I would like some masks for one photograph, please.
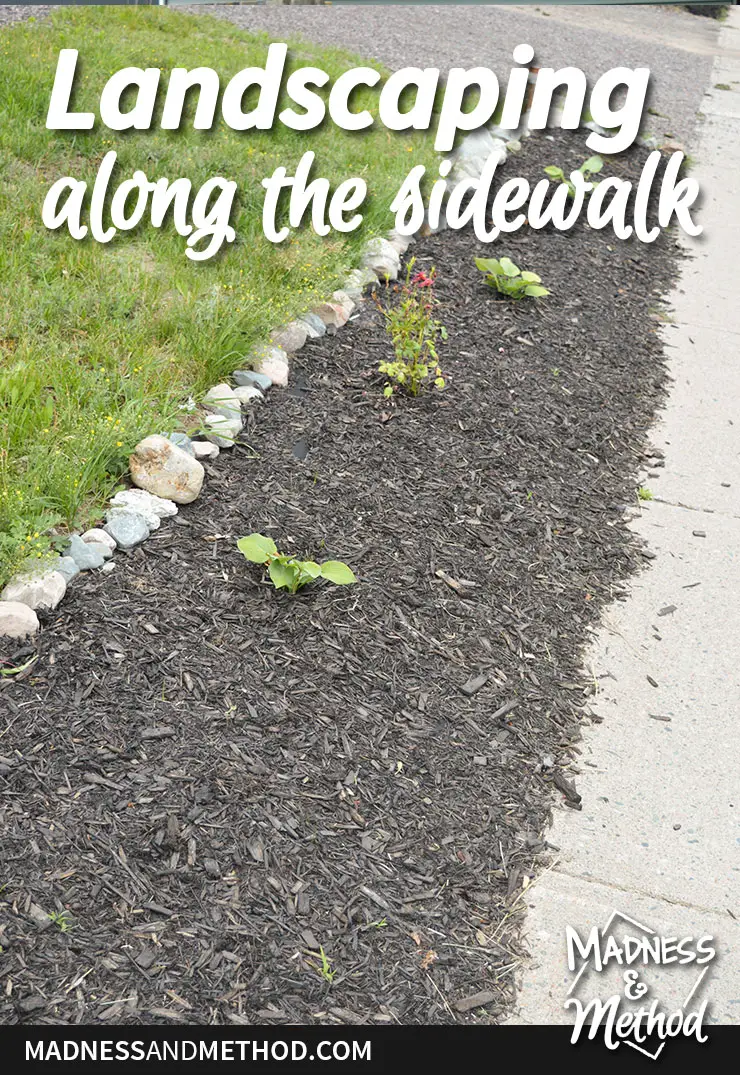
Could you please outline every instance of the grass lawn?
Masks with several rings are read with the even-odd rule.
[[[174,428],[186,397],[200,393],[235,368],[241,356],[273,328],[329,294],[356,260],[361,243],[393,225],[387,207],[411,165],[434,160],[429,135],[392,134],[380,126],[353,136],[327,123],[307,136],[276,124],[273,131],[235,132],[222,125],[201,133],[184,121],[181,131],[152,130],[117,134],[97,123],[90,132],[46,131],[45,120],[59,49],[78,48],[80,77],[74,110],[98,112],[99,93],[112,73],[128,65],[163,68],[209,66],[220,72],[222,88],[238,69],[264,63],[269,38],[242,32],[225,22],[150,8],[57,10],[48,21],[16,25],[0,31],[0,587],[27,558],[45,555],[50,527],[81,526],[99,517],[101,505],[125,472],[129,452],[141,436]],[[237,181],[236,240],[210,261],[196,264],[185,257],[185,241],[170,224],[154,230],[148,222],[105,245],[46,230],[40,218],[44,197],[53,182],[68,174],[92,184],[103,156],[113,148],[119,155],[112,189],[140,167],[150,179],[188,177],[195,193],[208,178],[218,175]],[[327,176],[334,187],[345,178],[362,174],[369,188],[362,227],[350,235],[317,237],[309,226],[276,247],[262,237],[262,179],[282,164],[291,171],[308,147],[316,152],[314,175]],[[289,68],[310,64],[324,68],[332,78],[360,61],[341,51],[296,42],[289,52]],[[374,109],[379,89],[357,93],[354,106]]]

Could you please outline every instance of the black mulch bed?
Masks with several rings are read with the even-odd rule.
[[[295,361],[293,390],[273,393],[231,459],[210,467],[203,496],[130,556],[117,556],[115,572],[77,580],[59,610],[46,616],[36,664],[23,679],[0,687],[0,822],[2,837],[0,912],[0,1020],[6,1023],[497,1022],[509,1008],[520,958],[521,892],[547,849],[542,837],[553,803],[577,808],[577,754],[590,689],[578,657],[604,604],[614,598],[642,557],[624,523],[624,505],[634,502],[636,471],[665,378],[655,310],[672,277],[677,249],[670,236],[649,247],[581,227],[569,232],[517,233],[496,249],[541,274],[553,295],[542,303],[500,301],[483,283],[472,258],[486,251],[471,233],[447,233],[415,244],[419,267],[439,266],[440,316],[450,330],[443,360],[449,390],[389,406],[372,374],[388,347],[379,313],[370,301],[338,337],[310,343]],[[296,598],[275,592],[235,549],[236,538],[253,530],[271,534],[285,551],[347,560],[360,576],[357,587],[314,586]],[[508,172],[540,178],[544,163],[579,164],[586,154],[583,135],[562,135],[556,143],[533,138]],[[638,175],[644,151],[608,166],[607,174]],[[332,984],[321,976],[320,946],[331,962]]]

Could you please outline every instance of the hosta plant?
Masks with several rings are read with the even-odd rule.
[[[267,566],[270,578],[276,589],[285,589],[294,594],[301,588],[317,579],[322,578],[337,585],[348,585],[356,582],[356,577],[347,565],[339,561],[325,561],[322,565],[310,560],[304,561],[280,554],[273,540],[258,533],[254,533],[240,539],[237,543],[237,548],[251,562]]]
[[[592,176],[598,173],[602,170],[604,162],[602,158],[598,155],[594,155],[581,164],[578,170],[588,182]],[[557,166],[551,165],[543,168],[548,177],[566,185],[570,197],[575,197],[575,186],[570,179],[564,173],[563,169]],[[588,183],[588,190],[593,191],[598,184]]]
[[[489,258],[476,258],[476,267],[485,274],[486,283],[496,288],[498,292],[515,299],[526,297],[537,298],[547,296],[550,292],[545,287],[541,286],[541,279],[536,273],[519,269],[509,257],[503,257],[499,259]]]
[[[415,397],[430,379],[436,388],[441,390],[446,386],[437,355],[437,341],[447,339],[446,328],[432,315],[438,303],[433,293],[435,270],[414,272],[414,258],[409,261],[405,282],[398,289],[401,298],[388,309],[381,307],[395,355],[393,360],[381,362],[378,369],[388,379],[383,394],[389,398],[397,389]]]

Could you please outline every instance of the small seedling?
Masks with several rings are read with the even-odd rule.
[[[294,594],[301,588],[319,578],[323,578],[336,585],[348,585],[356,582],[356,577],[349,567],[341,561],[330,560],[320,564],[313,561],[302,561],[289,556],[280,554],[273,540],[260,534],[254,533],[240,539],[237,543],[237,548],[249,561],[267,566],[270,578],[276,589],[285,589]]]
[[[478,269],[486,274],[486,282],[500,293],[516,299],[526,297],[537,298],[546,296],[551,292],[541,285],[541,278],[535,273],[519,269],[509,257],[503,257],[499,259],[487,258],[476,258],[475,262]]]
[[[319,954],[321,961],[321,966],[317,969],[321,977],[330,985],[332,984],[337,972],[331,967],[331,961],[324,951],[323,947],[320,947]]]
[[[598,184],[590,183],[591,176],[597,174],[602,170],[604,162],[600,155],[593,155],[581,164],[577,170],[583,175],[588,185],[588,190],[592,192]],[[569,196],[574,198],[576,190],[575,186],[568,176],[567,178],[562,168],[552,165],[544,167],[544,170],[548,177],[566,185],[568,189]]]
[[[637,493],[638,499],[641,501],[651,501],[654,499],[654,495],[651,490],[647,487],[642,486],[638,488]]]
[[[65,910],[60,912],[50,912],[48,916],[51,922],[57,926],[62,933],[68,932],[73,927]]]

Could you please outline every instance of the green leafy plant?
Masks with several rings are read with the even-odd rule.
[[[400,289],[400,301],[386,309],[379,304],[395,354],[395,360],[380,362],[379,372],[389,378],[383,393],[388,398],[397,390],[402,390],[415,397],[430,378],[437,389],[444,390],[445,382],[438,360],[437,341],[447,339],[447,329],[432,316],[438,302],[433,293],[436,272],[433,268],[429,273],[414,270],[415,259],[411,258],[407,268],[406,278]]]
[[[487,258],[475,258],[477,269],[486,274],[486,282],[500,293],[516,299],[526,297],[537,298],[546,296],[551,292],[541,285],[541,279],[536,273],[519,269],[509,257],[503,257],[499,259]]]
[[[638,487],[637,494],[639,501],[651,501],[654,499],[654,495],[648,487],[642,486]]]
[[[322,578],[336,585],[348,585],[356,582],[356,577],[349,567],[341,561],[329,560],[321,564],[308,560],[304,561],[280,554],[273,540],[258,533],[254,533],[240,539],[237,543],[237,548],[249,561],[267,566],[270,578],[276,589],[286,589],[291,593],[296,593],[299,589],[318,578]]]
[[[59,912],[51,912],[48,916],[51,922],[57,926],[62,933],[66,933],[72,929],[72,924],[66,911]]]
[[[592,175],[598,174],[602,170],[604,162],[600,155],[593,155],[581,164],[577,170],[583,175],[587,182],[589,191],[593,191],[597,184],[588,182]],[[552,165],[544,167],[544,171],[550,178],[566,185],[568,189],[569,196],[574,198],[575,192],[575,186],[570,179],[565,174],[562,168]]]

